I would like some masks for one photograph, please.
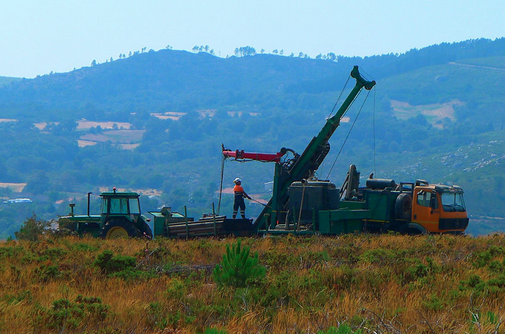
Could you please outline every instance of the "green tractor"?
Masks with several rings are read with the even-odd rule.
[[[73,211],[75,204],[70,204],[71,210],[70,215],[62,217],[58,220],[60,228],[65,228],[80,235],[89,235],[105,239],[109,239],[133,237],[143,237],[151,239],[153,236],[152,230],[148,224],[150,220],[141,214],[139,199],[139,194],[132,192],[117,192],[115,187],[112,192],[103,192],[100,196],[102,199],[101,211],[100,215],[90,215],[90,197],[91,193],[88,193],[88,211],[87,215],[75,215]]]
[[[140,194],[133,192],[120,192],[115,189],[111,192],[105,192],[100,195],[102,202],[100,215],[90,215],[90,193],[88,193],[88,210],[87,215],[74,215],[75,204],[70,204],[71,212],[68,216],[59,217],[58,222],[60,229],[67,229],[78,235],[87,235],[109,239],[134,237],[153,238],[153,231],[148,223],[152,221],[141,214],[139,199]],[[196,221],[192,218],[187,216],[186,209],[184,214],[174,211],[169,207],[164,207],[159,211],[153,211],[147,212],[154,217],[152,223],[155,237],[183,238],[224,235],[247,236],[251,234],[252,228],[252,219],[228,219],[224,216],[209,214]]]

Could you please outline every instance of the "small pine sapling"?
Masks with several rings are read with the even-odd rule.
[[[221,263],[214,268],[213,275],[214,279],[219,286],[245,287],[250,283],[264,277],[266,272],[265,268],[259,264],[258,253],[256,252],[253,257],[250,257],[250,247],[247,246],[241,247],[241,242],[239,239],[231,248],[227,244],[226,254],[224,254]]]

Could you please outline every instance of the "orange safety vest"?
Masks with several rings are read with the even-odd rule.
[[[243,195],[244,191],[243,187],[240,185],[235,185],[233,189],[235,194],[236,195],[241,194],[239,195]]]

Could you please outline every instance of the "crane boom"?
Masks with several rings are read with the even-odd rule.
[[[328,142],[331,137],[340,124],[341,119],[345,114],[362,89],[371,90],[376,83],[375,81],[368,81],[363,78],[359,72],[358,66],[354,66],[350,74],[352,78],[356,79],[356,84],[340,107],[335,115],[327,119],[325,124],[317,136],[313,138],[301,155],[297,156],[291,164],[282,164],[276,163],[275,168],[273,195],[268,204],[257,218],[254,224],[256,230],[263,228],[274,228],[278,221],[282,221],[286,209],[285,207],[289,198],[287,192],[288,187],[295,181],[300,181],[309,177],[317,170],[328,153],[330,148]]]
[[[226,149],[223,145],[222,153],[225,158],[234,158],[235,160],[242,161],[253,160],[265,162],[280,162],[281,158],[285,155],[287,150],[284,147],[280,152],[274,153],[266,153],[248,152],[244,152],[244,150],[236,150],[234,151]]]

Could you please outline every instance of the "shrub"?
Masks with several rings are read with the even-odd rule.
[[[359,334],[363,333],[363,331],[359,329],[358,330],[354,332],[351,327],[345,324],[343,324],[338,327],[339,328],[334,327],[330,327],[329,329],[325,331],[320,331],[316,333],[318,334]]]
[[[167,327],[168,325],[168,321],[165,316],[167,312],[163,309],[163,305],[161,303],[157,302],[152,302],[147,309],[147,313],[146,320],[149,326],[154,327],[154,326],[158,328],[159,329],[163,329]]]
[[[239,240],[231,248],[227,245],[226,253],[223,257],[221,263],[214,268],[213,275],[215,281],[220,286],[245,287],[252,281],[260,279],[264,277],[266,271],[264,267],[258,264],[258,253],[256,252],[253,257],[250,257],[250,248],[247,246],[241,248],[241,241]]]
[[[53,301],[51,308],[46,309],[38,305],[40,317],[34,320],[36,323],[44,320],[45,318],[46,327],[53,329],[62,328],[62,332],[65,327],[76,329],[81,326],[85,320],[90,320],[103,321],[109,314],[110,306],[103,304],[101,299],[97,297],[85,297],[79,294],[73,303],[67,299],[61,299]]]
[[[52,234],[51,226],[53,222],[47,221],[39,220],[34,213],[32,217],[28,218],[21,226],[19,231],[15,232],[15,237],[20,240],[37,241],[44,235]]]
[[[115,256],[112,251],[106,250],[101,255],[100,253],[95,261],[94,265],[100,268],[105,274],[115,273],[134,268],[136,264],[136,259],[135,257],[119,255]]]
[[[222,330],[214,328],[209,328],[204,331],[204,334],[227,334],[227,331],[226,330]]]
[[[35,273],[39,278],[42,282],[47,282],[52,279],[55,278],[59,277],[61,274],[57,265],[48,265],[42,264],[40,267],[35,269]]]

